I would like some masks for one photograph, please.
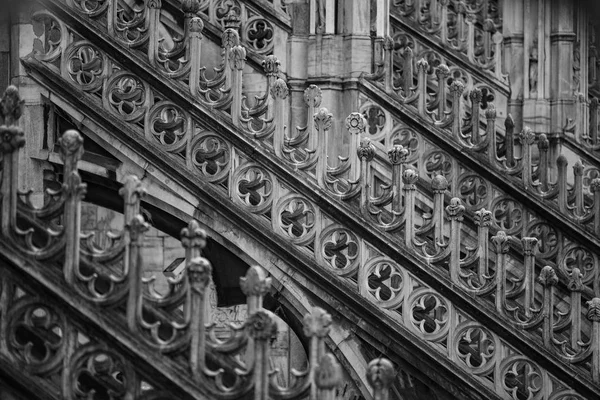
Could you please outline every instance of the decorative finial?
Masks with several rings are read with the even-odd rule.
[[[579,292],[583,291],[584,286],[582,281],[583,275],[580,271],[580,269],[578,268],[573,268],[569,278],[568,285],[569,290],[573,291],[574,292]]]
[[[360,134],[364,133],[366,128],[367,122],[365,117],[361,113],[357,112],[352,112],[346,119],[346,127],[350,134]]]
[[[538,280],[542,285],[547,287],[556,285],[558,282],[558,277],[554,269],[550,266],[544,266],[542,269],[538,278]]]
[[[247,272],[245,277],[240,277],[240,286],[243,293],[247,296],[263,296],[269,291],[271,284],[271,278],[267,276],[266,271],[262,267],[258,266],[252,266]]]
[[[357,153],[359,160],[364,160],[368,162],[372,161],[374,157],[375,153],[375,147],[369,138],[362,137],[360,144],[357,150]]]
[[[431,185],[434,192],[435,193],[443,193],[447,190],[449,185],[447,180],[444,175],[438,174],[432,179]]]
[[[189,222],[188,226],[182,229],[180,234],[182,246],[185,248],[200,248],[201,250],[205,248],[207,243],[207,235],[205,230],[201,228],[199,222],[193,219]]]
[[[333,354],[327,353],[320,358],[315,374],[315,383],[320,390],[332,390],[337,388],[342,383],[342,372],[341,367]]]
[[[129,232],[132,243],[139,245],[142,245],[144,233],[149,230],[149,224],[145,222],[143,216],[137,213],[132,219],[126,226],[126,228]]]
[[[280,69],[280,65],[281,63],[276,56],[272,55],[268,55],[262,62],[262,64],[264,71],[267,76],[278,76]]]
[[[241,70],[244,68],[246,59],[246,52],[245,48],[239,45],[237,45],[232,47],[230,51],[231,59],[231,69],[236,70]]]
[[[304,100],[307,106],[318,107],[320,106],[322,99],[322,93],[320,88],[313,84],[311,84],[304,92]]]
[[[534,237],[523,237],[521,240],[523,248],[525,255],[532,255],[538,243],[538,239]]]
[[[196,292],[200,294],[204,294],[207,287],[210,281],[212,274],[212,267],[210,263],[206,258],[200,257],[196,257],[189,262],[187,266],[187,272],[190,285],[192,289]]]
[[[327,108],[321,108],[316,114],[315,112],[314,118],[315,128],[318,130],[322,130],[324,131],[330,129],[332,125],[332,120],[333,114],[328,112]]]
[[[391,164],[396,165],[406,163],[410,151],[403,146],[399,144],[395,144],[388,152],[388,156]]]
[[[283,79],[279,78],[277,78],[273,84],[270,91],[271,95],[274,99],[285,99],[288,97],[289,91],[286,83]]]
[[[491,238],[492,242],[495,245],[497,254],[498,253],[507,254],[509,250],[510,246],[510,239],[511,237],[507,235],[504,231],[498,231],[496,235]]]
[[[402,175],[402,180],[404,184],[405,184],[407,189],[414,189],[414,185],[417,181],[418,180],[418,176],[417,172],[413,169],[409,168],[404,171]]]
[[[0,115],[4,121],[4,126],[10,126],[15,125],[21,116],[24,102],[20,97],[18,89],[15,86],[11,85],[6,88],[6,89],[0,101]]]
[[[449,219],[452,220],[462,221],[464,216],[465,208],[460,199],[455,197],[450,200],[450,204],[446,208],[446,212]]]
[[[331,315],[321,308],[319,307],[314,307],[311,312],[305,315],[304,318],[303,328],[305,336],[309,338],[315,336],[322,338],[326,337],[328,335],[332,321]]]
[[[483,208],[474,213],[474,221],[476,225],[485,227],[489,227],[491,224],[492,212]]]
[[[600,322],[600,298],[596,297],[591,300],[587,302],[588,308],[587,318],[591,321],[596,322]]]
[[[67,130],[61,137],[58,141],[60,148],[60,155],[63,162],[70,159],[71,160],[76,161],[80,160],[82,156],[84,151],[83,146],[83,138],[79,132],[75,130]]]
[[[367,381],[376,393],[381,393],[389,390],[393,382],[395,375],[394,366],[390,360],[383,358],[378,358],[370,362],[367,367]]]

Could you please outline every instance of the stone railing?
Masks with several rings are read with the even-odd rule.
[[[498,0],[470,1],[452,0],[393,0],[390,10],[393,16],[403,23],[438,43],[445,49],[465,58],[478,69],[487,72],[489,76],[502,82],[506,82],[507,78],[502,72],[502,23]]]
[[[342,381],[341,367],[334,356],[326,352],[324,342],[330,331],[331,316],[322,309],[315,308],[305,316],[303,330],[310,343],[308,370],[296,373],[294,385],[283,389],[273,379],[269,363],[270,343],[278,331],[273,314],[262,307],[263,298],[270,290],[271,280],[260,266],[252,266],[239,283],[247,298],[248,318],[242,325],[230,327],[232,334],[219,340],[205,320],[206,289],[210,283],[213,265],[201,255],[208,237],[195,220],[181,231],[181,242],[185,250],[186,267],[180,275],[170,279],[168,292],[158,296],[142,276],[144,261],[144,233],[149,228],[140,212],[140,201],[146,191],[137,177],[128,175],[120,192],[124,202],[124,227],[109,245],[100,250],[88,236],[80,232],[81,204],[87,188],[76,167],[83,154],[83,139],[77,131],[66,131],[59,140],[64,180],[59,191],[48,191],[49,201],[40,208],[34,208],[25,200],[29,194],[18,192],[19,149],[24,145],[24,132],[16,125],[22,109],[16,88],[10,87],[2,97],[0,115],[5,123],[0,128],[2,159],[2,197],[1,232],[3,249],[18,253],[39,280],[53,276],[51,292],[57,287],[74,296],[66,306],[48,299],[17,276],[17,270],[25,267],[2,262],[0,278],[0,320],[4,330],[0,344],[0,356],[28,374],[28,379],[40,380],[52,396],[60,394],[61,398],[86,398],[104,393],[121,398],[156,399],[178,398],[178,388],[162,385],[163,379],[150,379],[129,356],[119,351],[120,347],[98,338],[114,335],[117,341],[125,334],[128,338],[152,349],[157,355],[144,354],[145,362],[160,360],[154,366],[160,372],[173,373],[172,366],[177,365],[199,393],[220,399],[233,399],[252,391],[256,400],[297,398],[309,393],[311,399],[333,399]],[[395,376],[392,363],[379,357],[368,365],[367,374],[376,398],[386,398]],[[74,321],[83,304],[103,316],[93,320],[102,322],[103,335],[91,335]],[[55,225],[58,217],[62,225]]]
[[[258,223],[292,243],[326,270],[357,283],[357,290],[365,297],[389,312],[394,320],[424,336],[429,344],[468,371],[480,371],[482,383],[486,385],[488,369],[473,365],[469,360],[475,355],[461,357],[463,335],[473,336],[470,323],[485,337],[494,337],[494,355],[485,362],[491,368],[502,368],[502,377],[525,364],[515,358],[515,363],[501,364],[506,354],[517,354],[511,346],[426,285],[408,270],[381,253],[358,234],[325,213],[319,206],[280,182],[278,177],[220,135],[202,129],[202,122],[176,105],[162,101],[152,104],[132,95],[140,87],[145,99],[164,98],[141,80],[104,55],[88,42],[66,43],[64,55],[74,53],[70,49],[85,46],[100,60],[100,70],[120,70],[119,74],[97,75],[103,84],[89,82],[89,90],[83,89],[77,78],[77,70],[69,70],[69,66],[81,65],[81,61],[60,63],[68,68],[60,71],[61,76],[88,92],[89,100],[128,122],[135,122],[130,129],[139,129],[140,138],[146,137],[150,142],[171,145],[173,137],[185,143],[163,149],[173,154],[173,161],[182,160],[180,154],[185,154],[185,164],[224,193],[236,205],[254,215]],[[398,144],[390,154],[395,162],[394,185],[389,186],[383,195],[373,200],[368,179],[369,163],[375,155],[374,144],[360,138],[366,122],[359,112],[348,117],[348,129],[355,133],[354,152],[335,169],[324,165],[325,134],[330,128],[331,115],[325,110],[318,110],[311,124],[294,139],[280,136],[294,158],[297,170],[307,170],[328,194],[360,205],[358,216],[374,216],[384,232],[397,239],[398,233],[408,238],[396,244],[398,249],[405,249],[419,257],[414,261],[429,264],[443,271],[448,262],[456,267],[449,274],[458,286],[493,304],[491,293],[500,293],[499,314],[536,334],[541,323],[546,320],[535,294],[547,293],[544,298],[556,298],[533,280],[533,252],[524,261],[528,274],[506,279],[507,275],[493,273],[497,268],[508,271],[512,268],[504,251],[509,240],[505,232],[497,234],[500,245],[495,254],[488,244],[485,216],[480,224],[480,249],[466,249],[470,256],[457,263],[463,248],[460,238],[464,209],[459,200],[453,200],[447,211],[448,224],[444,218],[444,177],[437,178],[433,188],[437,193],[429,202],[433,211],[429,217],[414,204],[425,201],[423,195],[416,196],[417,175],[413,169],[403,167],[404,149]],[[307,92],[308,109],[318,107],[319,93],[316,87]],[[587,332],[591,329],[588,320],[573,316],[566,325],[585,326],[582,331]],[[506,387],[491,385],[500,393],[509,393],[521,384],[517,380]],[[445,317],[446,309],[464,322],[456,326]],[[591,357],[591,344],[580,351],[584,361]],[[554,387],[552,376],[543,372],[545,387]],[[275,146],[281,131],[276,128],[270,146]],[[412,311],[402,313],[398,321],[398,307],[408,307]],[[528,359],[527,365],[540,372],[540,367]],[[536,239],[527,238],[524,243],[535,245]],[[454,332],[464,332],[458,337],[450,333],[451,325]],[[276,106],[281,99],[274,89]],[[476,357],[481,357],[493,350],[489,348]],[[299,146],[311,141],[317,146]],[[429,331],[427,319],[432,323],[433,331]],[[548,307],[554,308],[552,301],[548,299]],[[284,94],[286,86],[278,86]],[[538,391],[537,387],[522,389]],[[507,282],[514,286],[507,290]]]
[[[466,291],[494,303],[489,294],[500,289],[499,306],[505,310],[500,314],[537,334],[540,312],[527,311],[544,292],[543,286],[533,284],[531,277],[535,271],[532,257],[537,239],[531,234],[539,233],[542,246],[537,254],[543,259],[541,267],[549,260],[565,283],[578,279],[579,273],[587,288],[582,298],[590,300],[597,292],[597,261],[593,253],[582,248],[558,232],[549,235],[550,225],[535,219],[534,214],[524,214],[515,201],[507,200],[496,202],[489,217],[481,219],[476,212],[481,204],[467,201],[467,212],[473,225],[476,248],[468,249],[461,245],[460,234],[468,228],[459,220],[460,230],[452,229],[454,218],[448,210],[448,224],[444,219],[444,199],[448,184],[442,173],[448,163],[441,162],[442,168],[431,170],[429,191],[416,190],[418,177],[410,165],[415,159],[414,139],[406,146],[388,141],[392,147],[389,156],[393,165],[389,173],[391,180],[377,193],[371,172],[378,145],[363,139],[367,123],[360,113],[352,113],[347,120],[348,129],[353,135],[350,155],[333,168],[326,164],[327,154],[326,134],[331,128],[331,116],[324,108],[318,111],[320,99],[318,88],[312,87],[307,90],[306,97],[310,115],[314,114],[314,121],[290,137],[284,131],[285,120],[275,120],[273,132],[261,139],[274,153],[296,169],[306,171],[329,195],[357,208],[357,213],[381,231],[404,234],[403,245],[426,263],[440,266],[444,271],[448,262],[451,266],[449,274],[453,282]],[[88,42],[63,42],[63,55],[53,55],[54,60],[61,58],[61,75],[93,96],[97,96],[108,111],[143,128],[140,134],[150,140],[155,140],[174,155],[184,154],[188,167],[200,171],[210,182],[230,185],[228,197],[257,215],[278,215],[272,228],[303,246],[317,238],[321,244],[327,243],[327,229],[316,224],[318,207],[309,202],[292,200],[297,194],[277,191],[276,178],[267,170],[251,163],[240,169],[232,170],[231,157],[244,157],[229,142],[213,133],[192,133],[203,124],[176,105],[164,100],[157,103],[148,99],[163,98],[140,79],[128,72]],[[534,243],[525,257],[516,256],[503,263],[499,261],[494,265],[504,265],[513,288],[506,289],[502,274],[493,274],[493,267],[484,267],[488,259],[501,256],[504,250],[490,249],[488,234],[483,226],[489,218],[494,222],[495,237],[509,234],[521,238],[521,244],[513,246],[519,250]],[[317,254],[323,264],[340,275],[357,279],[358,265],[357,253],[344,256],[345,266],[338,266],[339,256]],[[273,99],[273,115],[282,119],[287,88],[281,79],[274,79],[271,92]],[[564,324],[572,325],[575,337],[580,337],[577,331],[590,332],[591,328],[579,313],[561,321],[557,334],[564,335]],[[449,119],[453,137],[477,147],[485,148],[479,137],[466,135],[461,128],[460,119]],[[90,76],[89,68],[70,70],[71,66],[81,66],[87,63],[99,72],[94,80],[82,85],[79,76]],[[373,300],[387,309],[395,309],[404,297],[391,302],[372,292]],[[453,193],[466,193],[460,188],[460,175],[454,175],[451,186]],[[579,358],[569,358],[572,350],[556,349],[558,353],[565,352],[565,361],[583,365]],[[356,247],[348,242],[352,232],[343,230],[345,251]],[[503,297],[521,306],[521,312],[515,313],[514,305],[503,305]],[[359,289],[369,294],[370,284],[359,279]],[[46,14],[55,26],[67,29],[60,21]],[[457,199],[450,202],[463,214],[465,210]],[[273,199],[286,196],[290,198],[274,206]],[[488,201],[493,201],[496,191],[490,187]],[[567,291],[566,296],[582,302],[580,297]],[[74,49],[85,48],[85,60]],[[456,97],[460,85],[457,81],[452,92]],[[494,123],[488,123],[485,129],[494,132]],[[101,71],[121,70],[109,76]],[[439,161],[441,154],[436,155],[434,146],[432,156]],[[385,292],[394,293],[387,282]],[[418,161],[422,165],[431,163],[424,159]],[[49,55],[39,55],[47,63]],[[478,118],[479,112],[472,112],[472,118]],[[476,104],[478,96],[474,95],[471,100]],[[509,125],[507,140],[512,138]],[[471,182],[478,178],[471,172]],[[453,109],[461,102],[453,101]],[[334,240],[342,240],[338,232]],[[130,96],[137,92],[145,96]],[[490,111],[486,117],[494,118]],[[70,35],[53,35],[62,38]],[[288,220],[292,215],[298,220]]]

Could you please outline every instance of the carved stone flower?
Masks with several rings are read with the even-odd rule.
[[[268,312],[263,310],[260,310],[255,313],[249,316],[246,322],[246,329],[248,333],[252,338],[260,340],[269,340],[277,334],[277,325],[274,319]]]
[[[389,360],[382,358],[378,358],[370,362],[367,367],[367,381],[373,388],[378,390],[385,389],[389,388],[392,383],[394,379],[395,375],[393,364]]]
[[[25,141],[24,134],[20,128],[13,126],[8,127],[4,125],[0,127],[0,148],[2,153],[6,154],[11,153],[19,148],[24,147]]]

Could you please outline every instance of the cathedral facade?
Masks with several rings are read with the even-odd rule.
[[[46,399],[143,400],[192,399],[427,400],[431,399],[580,400],[600,398],[600,5],[580,0],[27,0],[3,4],[0,16],[0,229],[0,400]]]

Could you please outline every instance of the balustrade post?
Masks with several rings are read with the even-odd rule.
[[[591,182],[590,189],[593,194],[593,205],[594,227],[594,231],[597,236],[600,236],[600,178],[594,178]]]
[[[489,141],[488,160],[491,165],[497,165],[498,156],[497,151],[497,140],[495,124],[496,116],[496,111],[494,105],[490,104],[485,112],[486,122],[486,134]]]
[[[571,347],[576,351],[580,350],[579,342],[581,341],[581,294],[584,288],[583,282],[582,281],[583,275],[580,271],[580,269],[575,267],[571,272],[568,283],[568,287],[571,292],[570,300],[571,309],[570,313],[571,325],[571,330],[570,334],[571,342]]]
[[[2,206],[0,218],[1,222],[2,233],[5,237],[9,237],[16,225],[16,221],[18,188],[18,159],[19,151],[25,144],[24,132],[18,126],[18,121],[22,114],[23,102],[20,98],[17,88],[11,85],[6,89],[0,102],[0,115],[5,122],[0,127],[0,150],[2,153],[2,177],[0,191]]]
[[[427,61],[423,57],[417,62],[418,82],[418,111],[421,116],[425,117],[427,114],[427,72],[429,65]]]
[[[256,312],[262,308],[263,297],[267,294],[271,287],[272,279],[268,277],[266,271],[261,267],[256,265],[249,268],[245,276],[240,278],[240,286],[243,293],[247,296],[248,312],[249,315]]]
[[[267,88],[268,92],[272,88],[279,77],[280,71],[280,65],[281,63],[276,56],[272,55],[268,55],[262,62],[261,64],[267,78]],[[272,104],[269,104],[268,110],[272,113],[268,117],[273,117],[274,110],[272,108]]]
[[[142,251],[144,239],[144,233],[149,229],[149,225],[145,222],[143,216],[138,214],[125,226],[129,234],[129,243],[125,243],[128,249],[129,259],[128,290],[129,289],[127,305],[127,321],[128,327],[131,332],[137,332],[142,314],[142,301],[143,297],[142,288],[142,264],[143,262]]]
[[[462,224],[465,208],[461,203],[460,199],[455,197],[451,199],[450,203],[446,208],[447,217],[451,221],[450,244],[451,248],[450,261],[450,270],[451,280],[455,283],[459,283],[460,279],[460,257],[461,235]]]
[[[190,325],[190,364],[194,378],[198,381],[202,379],[202,373],[205,368],[206,344],[205,312],[206,290],[211,278],[212,272],[212,267],[209,261],[202,257],[195,257],[187,262],[186,269],[188,284],[188,302],[190,302],[190,310],[191,314]]]
[[[447,179],[442,175],[436,175],[433,179],[431,184],[434,195],[433,196],[433,204],[432,223],[434,226],[434,243],[437,250],[444,244],[443,234],[444,228],[444,198],[449,185]]]
[[[449,0],[440,0],[441,9],[440,30],[440,37],[442,44],[446,45],[448,41],[448,8]]]
[[[482,91],[478,88],[474,88],[469,95],[471,102],[471,139],[473,144],[475,145],[479,144],[480,140],[479,128],[480,112],[480,105],[482,98]]]
[[[534,253],[539,240],[534,237],[523,237],[521,240],[523,248],[524,258],[524,266],[525,270],[523,287],[525,288],[524,302],[525,314],[529,319],[532,315],[532,309],[534,298],[534,283],[535,257]]]
[[[190,22],[193,18],[197,18],[197,15],[200,10],[200,0],[182,0],[181,5],[181,9],[184,14],[184,36],[186,40],[189,38],[189,34]],[[189,56],[189,49],[188,54]]]
[[[416,183],[418,179],[418,175],[416,171],[412,169],[407,169],[403,172],[402,176],[404,192],[405,206],[405,245],[409,248],[413,248],[412,243],[415,234],[414,215],[416,188]]]
[[[329,333],[332,321],[331,316],[321,308],[315,306],[310,313],[305,315],[303,323],[303,329],[305,336],[310,340],[309,347],[309,381],[313,383],[310,390],[310,400],[321,400],[318,396],[318,387],[314,384],[318,371],[319,363],[325,354],[325,339]]]
[[[565,156],[561,154],[557,159],[557,199],[560,212],[567,212],[568,206],[568,199],[567,176],[567,170],[568,162]]]
[[[224,30],[222,35],[223,59],[223,66],[225,77],[225,84],[224,89],[232,88],[234,83],[232,79],[232,72],[234,68],[232,65],[232,57],[231,52],[233,48],[239,46],[240,42],[239,33],[234,28],[228,28]]]
[[[361,170],[359,179],[361,180],[361,202],[360,202],[362,214],[368,215],[368,205],[370,194],[370,183],[371,179],[369,167],[370,162],[374,159],[375,149],[369,138],[362,138],[359,147],[357,151],[357,155],[360,161]]]
[[[79,132],[72,130],[67,130],[59,140],[60,150],[60,156],[64,164],[64,175],[62,188],[65,197],[64,208],[64,223],[63,221],[65,240],[65,258],[63,268],[65,279],[69,284],[75,283],[75,270],[79,268],[80,250],[81,201],[86,192],[86,184],[82,183],[77,167],[77,165],[83,154],[83,139]]]
[[[402,80],[403,84],[402,88],[403,90],[402,96],[406,97],[410,96],[412,90],[413,84],[413,61],[414,55],[413,51],[411,47],[407,45],[404,49],[402,57],[403,65],[403,75]]]
[[[401,213],[403,209],[402,198],[403,189],[402,184],[402,175],[409,151],[401,145],[396,144],[388,151],[388,155],[391,165],[392,163],[392,188],[393,192],[392,205],[392,211],[396,213]]]
[[[504,313],[504,304],[506,292],[506,255],[510,249],[509,243],[510,237],[503,231],[498,231],[496,235],[492,237],[492,241],[495,247],[496,253],[496,288],[495,303],[497,312],[502,316]]]
[[[390,389],[395,378],[395,372],[392,362],[384,358],[378,358],[373,360],[368,364],[366,378],[367,376],[367,381],[373,390],[373,400],[389,400],[390,396]]]
[[[262,309],[255,312],[249,316],[246,322],[246,330],[254,345],[254,400],[269,400],[270,345],[270,340],[277,336],[277,325],[272,313]]]
[[[522,132],[521,137],[521,141],[523,148],[522,160],[523,160],[522,170],[523,182],[526,190],[532,186],[532,152],[531,147],[535,140],[535,135],[529,127],[525,127]]]
[[[304,100],[308,108],[308,114],[309,118],[315,115],[315,109],[321,105],[322,98],[322,94],[320,88],[313,84],[304,90]],[[308,137],[308,149],[313,150],[317,149],[319,142],[319,136],[318,132],[319,131],[315,132],[315,124],[309,122],[307,123]]]
[[[543,332],[542,334],[545,347],[552,348],[553,344],[554,315],[553,311],[554,305],[554,290],[555,286],[558,282],[558,278],[553,268],[549,266],[543,267],[538,280],[544,288],[543,297],[544,304],[543,305]]]
[[[592,358],[591,362],[592,366],[592,380],[596,383],[600,383],[600,298],[596,297],[587,302],[588,308],[587,318],[591,321],[592,325],[591,340],[591,348]]]
[[[327,353],[320,360],[315,375],[315,381],[318,391],[318,400],[336,400],[336,390],[342,382],[342,370],[334,355]]]
[[[436,69],[435,73],[438,81],[438,115],[439,121],[444,121],[447,100],[446,95],[446,89],[447,79],[450,74],[449,68],[444,64],[440,64]]]
[[[356,181],[361,177],[366,177],[366,175],[362,174],[362,163],[360,160],[360,149],[363,143],[362,135],[365,134],[367,122],[365,117],[361,113],[353,112],[345,120],[346,128],[351,135],[349,155],[350,171],[350,180]]]
[[[200,76],[202,65],[201,66],[202,31],[204,28],[204,24],[201,18],[197,17],[189,18],[187,25],[188,36],[189,38],[188,46],[190,65],[189,87],[192,95],[194,97],[198,95],[200,87]],[[225,69],[229,69],[226,65]]]
[[[478,266],[478,275],[481,282],[485,281],[489,274],[489,259],[488,261],[489,253],[489,228],[491,224],[492,213],[484,208],[482,208],[474,213],[475,218],[474,219],[475,223],[478,227],[478,257],[479,261]]]
[[[506,156],[505,154],[506,162],[508,167],[512,167],[515,165],[514,148],[514,130],[515,124],[511,114],[509,114],[505,120],[505,140]],[[524,128],[529,130],[530,133],[532,131],[528,128]],[[495,117],[495,111],[494,114]]]
[[[150,64],[155,66],[157,65],[160,42],[160,17],[162,5],[162,0],[149,0],[146,4],[147,9],[148,31],[148,56]]]
[[[574,178],[574,182],[573,191],[575,196],[574,209],[576,216],[580,217],[585,215],[584,201],[583,184],[583,176],[584,168],[581,162],[577,161],[573,167]],[[566,184],[566,176],[562,177],[558,176],[561,191],[567,191]]]
[[[140,206],[141,200],[146,194],[146,190],[137,176],[133,175],[127,175],[124,180],[123,187],[119,189],[119,195],[124,199],[124,227],[126,228],[129,221],[133,220],[140,212]],[[130,269],[130,246],[126,246],[123,261],[123,274],[127,276]],[[130,242],[130,234],[128,229],[124,229],[124,234],[125,243]]]
[[[318,185],[322,188],[325,188],[325,178],[328,173],[328,167],[327,134],[332,125],[332,119],[333,115],[325,108],[321,108],[314,116],[314,125],[318,133],[318,150],[320,154],[317,158],[317,164],[316,173]]]
[[[548,174],[550,166],[548,157],[549,145],[549,141],[544,133],[539,135],[538,145],[539,155],[539,162],[538,167],[539,179],[541,184],[541,188],[542,192],[547,192],[549,189],[549,178]]]
[[[394,46],[394,42],[393,38],[389,36],[385,36],[383,41],[384,57],[384,79],[385,91],[389,94],[393,94],[394,90],[393,80],[394,68],[393,56]]]
[[[458,80],[454,80],[450,86],[450,90],[452,97],[452,133],[455,139],[460,142],[461,138],[461,100],[462,94],[464,90],[464,84]]]
[[[599,102],[598,98],[595,97],[590,100],[589,110],[590,116],[590,125],[589,127],[590,133],[589,135],[593,146],[598,144],[598,108]]]
[[[232,71],[232,87],[231,89],[232,93],[231,116],[234,126],[239,127],[241,123],[242,97],[243,99],[242,88],[242,75],[246,60],[246,51],[244,47],[238,45],[231,48],[229,53],[231,58],[230,61],[230,67]]]
[[[467,26],[467,37],[466,41],[467,47],[467,57],[472,63],[476,64],[475,53],[475,16],[469,13],[465,18]]]
[[[285,114],[286,98],[288,97],[289,91],[286,83],[282,78],[277,78],[274,82],[271,88],[271,95],[274,100],[274,108],[273,117],[275,128],[273,140],[273,144],[276,156],[283,159],[283,151],[286,134],[286,121]]]

